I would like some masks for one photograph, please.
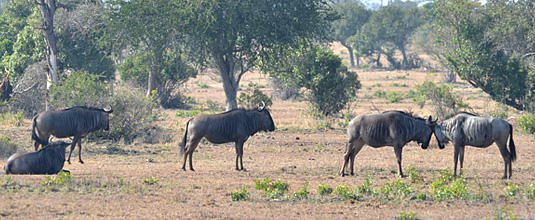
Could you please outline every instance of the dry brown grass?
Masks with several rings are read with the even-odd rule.
[[[247,219],[391,219],[409,211],[416,212],[419,219],[471,219],[494,218],[510,208],[510,214],[524,219],[535,218],[534,201],[521,196],[510,198],[505,195],[505,188],[509,182],[519,184],[524,192],[529,185],[535,183],[535,153],[532,136],[519,134],[515,129],[515,139],[519,159],[513,166],[513,180],[502,180],[503,161],[496,146],[485,149],[467,148],[465,156],[465,176],[474,195],[480,192],[478,182],[492,199],[488,202],[475,199],[437,202],[432,199],[429,191],[434,178],[440,172],[453,166],[453,148],[450,143],[444,150],[439,150],[433,141],[429,150],[422,150],[414,143],[407,144],[403,152],[403,171],[414,165],[424,179],[422,184],[411,184],[412,190],[427,194],[428,198],[422,201],[415,199],[415,193],[411,198],[391,200],[368,196],[358,200],[347,200],[335,195],[321,197],[317,191],[317,185],[328,185],[332,187],[347,185],[353,188],[363,184],[368,175],[373,179],[371,187],[378,190],[386,183],[397,180],[397,166],[392,148],[388,147],[376,149],[366,147],[357,155],[355,167],[356,176],[340,177],[338,173],[341,167],[346,138],[345,129],[338,126],[339,118],[317,120],[305,114],[306,103],[295,101],[275,101],[271,111],[278,130],[253,136],[246,142],[244,157],[245,172],[234,171],[235,151],[232,144],[216,145],[202,143],[193,156],[195,171],[181,171],[182,159],[178,154],[178,147],[187,118],[175,117],[175,111],[161,110],[169,115],[158,125],[176,130],[175,143],[151,145],[139,143],[129,145],[84,143],[83,156],[86,164],[66,164],[65,169],[72,171],[73,182],[62,186],[46,186],[41,183],[46,177],[37,175],[13,175],[0,180],[0,218],[7,219]],[[400,110],[410,110],[422,117],[431,114],[428,108],[420,109],[407,98],[398,103],[390,103],[384,99],[367,99],[365,95],[372,95],[377,90],[406,92],[425,79],[428,73],[416,71],[358,71],[363,86],[352,109],[354,115],[395,109]],[[224,99],[221,86],[212,73],[205,73],[189,83],[189,95],[201,103],[208,99],[223,104]],[[255,189],[254,180],[267,178],[289,182],[290,186],[287,199],[270,200],[260,191]],[[484,114],[496,106],[484,94],[463,84],[456,84],[456,91],[465,97],[472,96],[468,103],[479,113]],[[1,129],[1,136],[6,135],[17,142],[21,151],[30,151],[30,121],[26,120],[22,126],[11,126]],[[231,202],[231,192],[241,189],[245,185],[249,193],[247,201]],[[308,179],[310,183],[308,200],[296,200],[292,192],[301,189]],[[267,84],[266,77],[258,73],[251,73],[245,78],[242,85],[252,82]],[[514,124],[520,113],[509,109],[510,122]],[[331,124],[334,130],[313,129],[326,122]],[[405,84],[409,87],[388,86],[393,83]],[[207,84],[210,88],[200,88],[196,83]],[[400,180],[410,184],[409,178]],[[270,93],[270,89],[265,87],[264,92]],[[2,158],[0,163],[5,164],[6,158]],[[379,82],[381,87],[371,87]]]

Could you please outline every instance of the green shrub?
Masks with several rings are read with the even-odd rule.
[[[67,172],[61,171],[55,176],[44,176],[44,180],[42,181],[42,185],[49,186],[63,186],[69,184],[73,182],[73,177],[70,172]]]
[[[308,198],[308,187],[310,183],[309,180],[306,180],[305,184],[304,184],[303,188],[302,188],[298,191],[294,192],[294,196],[298,199],[304,199]]]
[[[244,184],[241,190],[239,190],[231,192],[231,195],[232,201],[245,201],[248,197],[249,193],[247,192],[246,187]]]
[[[520,189],[519,185],[512,182],[509,182],[507,186],[505,188],[505,195],[510,197],[514,197],[520,194]]]
[[[258,84],[254,83],[249,83],[248,87],[246,88],[244,92],[241,93],[238,99],[238,104],[242,105],[248,108],[252,108],[257,107],[263,102],[265,103],[266,107],[268,107],[272,105],[272,99],[261,91],[259,88]]]
[[[360,195],[358,196],[369,195],[376,196],[377,193],[375,191],[371,186],[372,180],[372,176],[367,176],[369,177],[366,177],[363,184],[357,187],[355,191]]]
[[[410,211],[406,212],[401,212],[398,217],[397,217],[394,219],[401,220],[416,220],[417,213]]]
[[[433,111],[437,117],[442,118],[450,114],[457,112],[459,108],[465,108],[469,106],[463,102],[462,97],[458,96],[453,93],[453,87],[446,85],[442,85],[438,86],[433,82],[427,80],[420,84],[415,86],[416,91],[410,92],[409,96],[413,99],[413,102],[417,104],[421,108],[423,108],[428,100],[429,100],[432,105]]]
[[[148,185],[154,185],[158,183],[159,180],[160,179],[153,176],[150,176],[146,178],[143,182]]]
[[[75,106],[86,106],[102,108],[108,105],[111,94],[111,90],[105,82],[103,76],[91,74],[87,72],[83,72],[73,71],[70,76],[62,75],[66,77],[60,79],[58,85],[51,87],[49,102],[55,109],[63,109]]]
[[[6,136],[2,136],[4,137],[0,137],[0,156],[3,157],[8,157],[17,152],[17,147],[16,143],[11,140],[10,137]]]
[[[330,195],[333,191],[333,188],[329,187],[331,186],[325,185],[318,185],[318,193],[322,196],[326,195]]]
[[[521,132],[528,134],[532,134],[535,133],[535,114],[527,114],[521,116],[518,122],[518,126],[519,126]]]
[[[381,90],[378,90],[374,92],[374,96],[378,98],[386,98],[386,92]]]
[[[285,182],[282,182],[280,179],[274,182],[268,177],[264,178],[266,179],[260,180],[254,180],[255,184],[255,189],[265,191],[266,195],[271,199],[275,199],[279,198],[283,196],[285,192],[287,192],[289,187],[289,183]]]
[[[340,185],[335,188],[335,194],[343,198],[347,199],[351,199],[356,200],[360,198],[359,193],[354,190],[352,190],[349,186],[345,185]]]
[[[387,98],[390,103],[398,103],[402,101],[403,99],[403,95],[402,93],[393,91],[394,92],[390,92],[387,94]]]
[[[383,196],[388,199],[395,199],[397,198],[402,199],[407,197],[412,194],[413,191],[410,187],[410,185],[400,180],[394,180],[394,181],[387,183],[380,188],[380,191]]]
[[[5,126],[9,126],[7,125],[14,126],[22,126],[24,119],[23,111],[15,114],[10,112],[7,112],[3,114],[0,114],[0,125]]]
[[[410,180],[412,184],[413,183],[419,184],[423,182],[423,178],[420,174],[420,172],[413,166],[415,165],[410,165],[408,170],[407,171]]]
[[[450,170],[448,169],[440,171],[441,175],[436,182],[435,180],[431,185],[431,189],[430,191],[436,201],[451,200],[465,200],[470,198],[470,190],[468,186],[467,182],[465,178],[461,176],[454,178]]]
[[[530,184],[526,193],[527,194],[527,198],[531,200],[535,200],[535,184]]]

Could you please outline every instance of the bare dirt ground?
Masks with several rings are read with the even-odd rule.
[[[57,176],[27,175],[9,175],[0,180],[0,218],[5,219],[392,219],[413,211],[418,219],[494,219],[502,216],[535,219],[535,201],[526,197],[529,185],[535,183],[535,152],[532,135],[519,134],[516,124],[521,112],[508,109],[509,121],[515,128],[514,139],[517,147],[518,159],[513,165],[513,179],[503,181],[503,160],[495,144],[485,149],[466,147],[464,174],[472,195],[484,195],[485,199],[457,199],[436,202],[430,191],[432,184],[443,170],[453,170],[453,147],[450,143],[444,150],[438,150],[433,138],[430,149],[423,150],[413,142],[406,145],[403,151],[403,171],[415,167],[422,179],[422,183],[411,183],[409,178],[398,178],[394,151],[390,146],[377,149],[365,146],[356,158],[355,176],[339,177],[347,132],[338,124],[344,119],[335,118],[319,120],[307,115],[305,101],[275,101],[270,110],[277,128],[274,132],[257,134],[249,139],[244,149],[245,172],[235,171],[235,152],[233,144],[214,145],[203,141],[193,155],[195,171],[181,171],[182,159],[179,155],[179,146],[187,119],[175,116],[176,110],[159,110],[167,115],[157,125],[176,130],[173,143],[157,144],[83,143],[82,157],[86,163],[66,164],[64,168],[71,171],[72,181],[64,185],[43,183]],[[363,86],[351,108],[353,115],[393,110],[409,110],[420,116],[432,114],[428,107],[419,108],[407,97],[398,103],[390,103],[384,98],[370,98],[377,90],[405,92],[414,89],[414,85],[423,82],[428,75],[426,71],[357,71]],[[333,188],[344,184],[353,189],[364,184],[366,178],[372,179],[371,187],[379,193],[382,187],[397,180],[407,183],[414,193],[404,198],[389,198],[368,195],[358,199],[346,199],[334,194],[322,196],[317,191],[318,185],[327,185]],[[188,82],[189,94],[200,104],[208,100],[224,105],[224,94],[215,74],[207,72]],[[456,93],[461,94],[476,112],[484,115],[497,106],[484,94],[462,82],[454,85]],[[23,126],[2,128],[0,136],[8,136],[17,143],[20,151],[31,151],[30,133],[31,123],[27,119]],[[289,182],[290,188],[282,198],[270,199],[261,191],[255,189],[255,181],[267,178]],[[268,85],[267,78],[259,73],[249,73],[240,85],[244,86],[251,82]],[[231,192],[241,190],[244,185],[249,194],[245,201],[231,201]],[[302,188],[308,179],[308,199],[297,199],[293,194]],[[519,195],[508,197],[506,188],[511,182],[519,187]],[[418,193],[427,194],[426,199],[416,199]],[[267,86],[262,90],[269,94],[272,90]],[[324,129],[326,122],[335,129]],[[7,158],[0,158],[0,164],[5,164]],[[200,84],[206,84],[209,88],[201,88]]]

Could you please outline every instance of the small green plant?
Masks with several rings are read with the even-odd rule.
[[[398,103],[402,101],[403,99],[403,94],[399,92],[393,91],[394,92],[390,92],[387,94],[387,98],[390,103]]]
[[[282,182],[279,178],[278,180],[274,182],[268,177],[264,178],[266,179],[260,180],[254,180],[255,184],[255,189],[265,191],[265,192],[269,198],[274,199],[275,199],[279,198],[283,196],[285,192],[287,192],[289,187],[289,183],[287,182]]]
[[[333,188],[327,185],[318,185],[318,193],[322,196],[329,195],[333,192]]]
[[[406,212],[401,212],[398,217],[397,217],[394,219],[401,220],[414,220],[418,218],[416,218],[417,214],[417,213],[410,211]]]
[[[515,216],[514,215],[512,209],[509,207],[505,207],[501,208],[496,208],[492,210],[494,215],[494,218],[492,219],[499,220],[505,220],[507,219],[512,220],[516,220],[519,218]]]
[[[436,201],[450,200],[463,199],[470,199],[470,190],[468,186],[467,182],[465,178],[461,176],[454,179],[451,172],[449,169],[444,169],[446,170],[440,171],[441,175],[438,179],[431,184],[431,193]]]
[[[18,126],[22,126],[24,119],[23,111],[15,114],[10,112],[6,112],[8,113],[0,114],[0,125],[7,126],[5,125]]]
[[[8,175],[4,175],[4,181],[1,183],[0,184],[1,187],[5,187],[12,184],[14,182],[12,178],[10,178],[12,177]]]
[[[196,85],[200,88],[201,88],[205,89],[210,87],[210,86],[204,83],[201,83],[197,82]]]
[[[510,197],[514,197],[520,194],[520,187],[519,185],[512,182],[509,182],[507,186],[505,188],[505,194]]]
[[[535,200],[535,184],[531,183],[533,184],[530,184],[526,193],[527,194],[527,198],[531,200]]]
[[[427,194],[423,193],[418,193],[417,196],[417,200],[419,201],[423,201],[427,199]]]
[[[244,184],[241,190],[239,190],[231,192],[231,195],[232,201],[244,201],[248,198],[249,194],[247,191],[246,187]]]
[[[535,133],[535,114],[527,114],[521,116],[518,122],[518,126],[519,126],[521,132],[528,134],[532,134]]]
[[[73,177],[70,172],[67,172],[61,171],[55,176],[44,176],[44,180],[42,181],[42,185],[49,186],[62,186],[70,183],[73,181]]]
[[[143,182],[148,185],[154,185],[158,183],[159,180],[160,179],[155,177],[151,176],[149,177],[147,177]]]
[[[376,192],[371,186],[372,181],[372,177],[371,175],[366,177],[363,184],[359,186],[357,186],[356,191],[359,195],[360,196],[365,195],[369,195],[376,196],[377,193]]]
[[[317,143],[317,144],[314,150],[312,151],[317,152],[324,152],[325,150],[322,145],[321,143]]]
[[[347,199],[351,199],[356,200],[360,198],[358,194],[348,186],[346,185],[340,185],[335,188],[335,194],[343,198]]]
[[[408,170],[407,171],[410,180],[412,184],[413,183],[419,184],[423,182],[423,178],[420,174],[420,172],[413,166],[415,165],[410,165]]]
[[[5,157],[7,157],[17,152],[17,146],[15,142],[11,140],[11,138],[7,136],[2,136],[4,137],[0,137],[0,156]]]
[[[305,184],[304,184],[303,188],[302,188],[298,191],[294,192],[294,196],[298,199],[304,199],[308,198],[308,187],[310,183],[309,180],[306,180]]]
[[[387,183],[380,188],[380,191],[383,196],[388,199],[393,199],[397,198],[402,199],[408,197],[413,192],[411,188],[410,189],[410,185],[400,180],[394,180],[394,181]]]
[[[374,96],[378,98],[386,98],[386,92],[381,90],[378,90],[374,92]]]

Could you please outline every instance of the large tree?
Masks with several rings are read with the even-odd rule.
[[[510,24],[501,24],[501,17],[507,16],[499,14],[511,13],[517,3],[513,1],[503,5],[499,4],[500,8],[494,8],[493,4],[483,7],[477,2],[467,0],[441,1],[435,2],[436,6],[433,10],[435,20],[437,27],[438,41],[446,64],[459,75],[461,79],[465,80],[472,85],[481,89],[495,100],[521,110],[525,109],[529,103],[526,99],[533,89],[530,85],[528,70],[522,61],[522,57],[528,50],[519,49],[513,50],[508,48],[509,40],[503,40],[500,34],[523,33],[520,37],[513,38],[515,41],[524,37],[532,37],[533,31],[521,31],[526,26],[510,26]],[[493,14],[495,9],[502,12]]]
[[[184,41],[184,36],[185,28],[189,22],[188,20],[194,16],[191,12],[192,7],[190,1],[174,0],[108,0],[110,6],[112,23],[109,30],[114,32],[109,42],[113,42],[117,52],[126,57],[132,58],[141,57],[148,62],[148,70],[147,89],[146,96],[151,96],[153,91],[157,90],[159,81],[158,78],[164,68],[166,53],[171,50],[175,53],[180,53],[180,43]]]
[[[351,2],[347,3],[342,3],[333,5],[333,10],[337,12],[341,17],[341,18],[337,20],[332,23],[332,35],[333,39],[341,43],[348,51],[350,58],[350,62],[352,68],[355,64],[353,50],[353,46],[350,42],[349,38],[357,34],[357,33],[368,20],[371,14],[371,12],[365,8],[365,7],[362,3]],[[359,65],[359,61],[357,56],[357,65]]]
[[[322,39],[326,38],[332,14],[328,1],[322,0],[296,0],[292,1],[282,0],[267,0],[263,1],[251,0],[234,1],[230,0],[208,0],[202,2],[197,9],[197,14],[203,18],[196,20],[202,24],[196,25],[196,36],[191,37],[198,40],[196,45],[207,53],[220,74],[226,97],[226,110],[232,109],[237,107],[236,97],[240,81],[243,75],[256,65],[256,61],[269,49],[281,45],[291,45],[302,39]]]

